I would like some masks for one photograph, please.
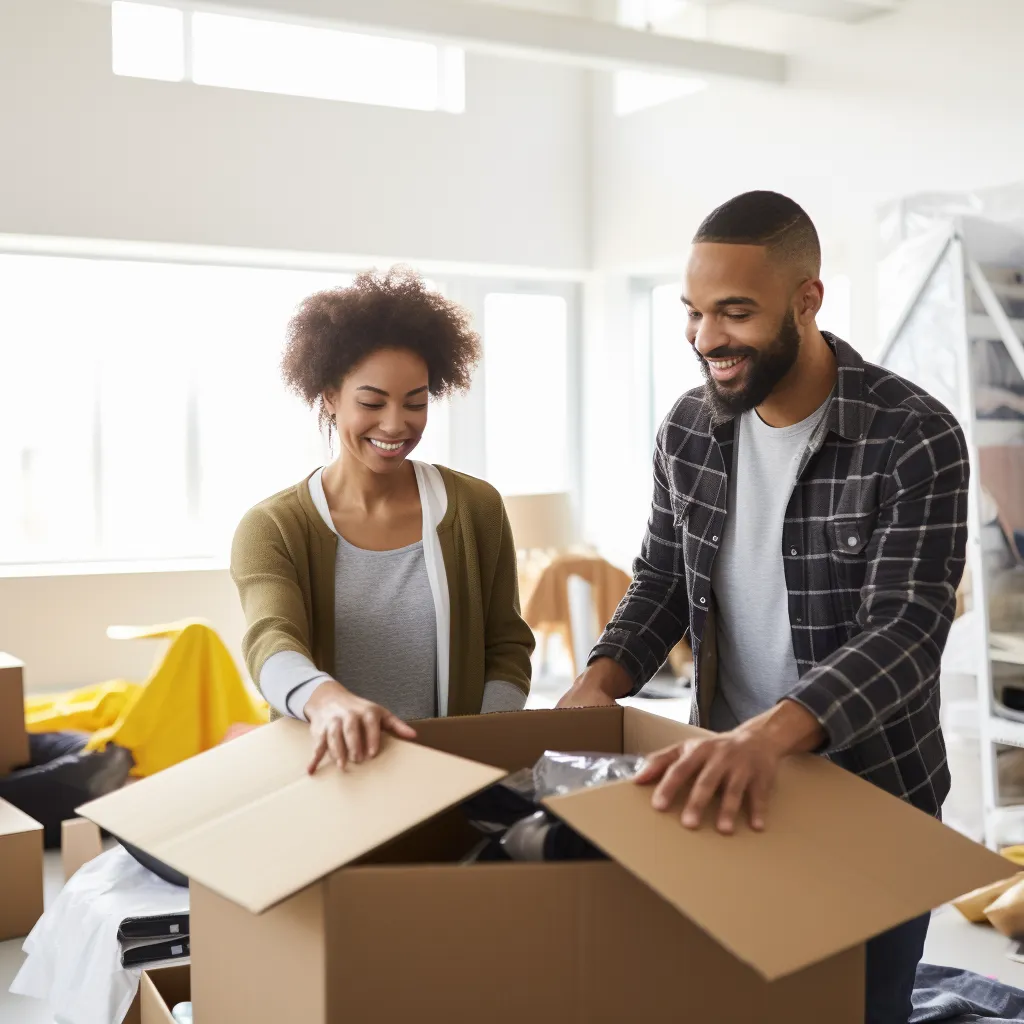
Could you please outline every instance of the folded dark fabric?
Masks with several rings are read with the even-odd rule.
[[[519,771],[463,803],[462,807],[471,825],[493,841],[477,846],[463,863],[506,859],[525,861],[605,859],[605,855],[587,840],[540,806],[544,799],[615,780],[629,778],[637,772],[642,759],[636,756],[583,753],[566,753],[547,751],[532,768]]]
[[[32,817],[44,826],[44,844],[47,849],[59,848],[61,840],[61,822],[76,817],[77,807],[122,787],[127,780],[133,764],[132,756],[127,750],[112,744],[103,751],[85,752],[86,735],[74,732],[30,734],[30,765],[0,778],[0,797]]]
[[[1024,1019],[1024,992],[970,972],[950,967],[920,964],[917,971],[913,1001],[914,1010],[909,1024],[930,1024],[934,1022],[949,1022],[953,1024],[974,1024],[979,1021],[988,1024],[1007,1024]]]
[[[144,867],[163,880],[179,887],[187,888],[189,884],[187,877],[173,868],[167,865],[155,857],[118,838],[118,840],[123,848]]]

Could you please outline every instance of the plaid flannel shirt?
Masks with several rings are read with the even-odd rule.
[[[800,680],[788,696],[813,714],[828,737],[819,753],[926,812],[937,815],[950,787],[939,715],[940,658],[955,611],[955,593],[965,565],[969,464],[964,434],[953,415],[931,396],[897,375],[865,362],[847,343],[825,335],[837,358],[839,381],[802,458],[778,543],[787,585],[790,624]],[[716,665],[712,568],[724,530],[736,421],[718,420],[701,387],[682,396],[660,429],[654,458],[654,497],[647,531],[630,588],[589,659],[612,657],[630,673],[636,692],[654,675],[676,643],[689,632],[697,670],[691,723],[706,722],[714,693]]]

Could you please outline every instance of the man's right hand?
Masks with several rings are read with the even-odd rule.
[[[316,688],[307,701],[304,709],[314,743],[314,753],[308,768],[310,775],[315,772],[325,756],[329,756],[343,771],[349,762],[358,763],[376,756],[380,747],[381,730],[386,731],[402,739],[411,740],[416,739],[416,732],[405,722],[383,707],[353,694],[336,681],[326,681]]]
[[[572,686],[557,703],[557,708],[570,708],[612,706],[621,698],[626,696],[631,692],[633,685],[632,680],[624,668],[609,658],[598,658],[575,681]]]

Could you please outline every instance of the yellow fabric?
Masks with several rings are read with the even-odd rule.
[[[26,698],[26,721],[30,732],[76,729],[92,732],[87,750],[102,750],[111,742],[129,750],[135,759],[134,776],[148,776],[219,744],[229,727],[239,723],[257,725],[269,720],[269,706],[248,691],[232,658],[215,630],[204,622],[190,621],[161,626],[111,631],[113,637],[127,639],[168,638],[172,643],[145,684],[114,681],[51,697]]]

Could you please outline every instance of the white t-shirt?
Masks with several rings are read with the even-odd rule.
[[[718,683],[709,724],[714,731],[725,731],[771,708],[795,688],[799,677],[792,642],[788,595],[782,552],[783,526],[801,458],[829,402],[797,424],[777,429],[764,423],[754,409],[737,418],[724,536],[711,573],[717,609]]]

